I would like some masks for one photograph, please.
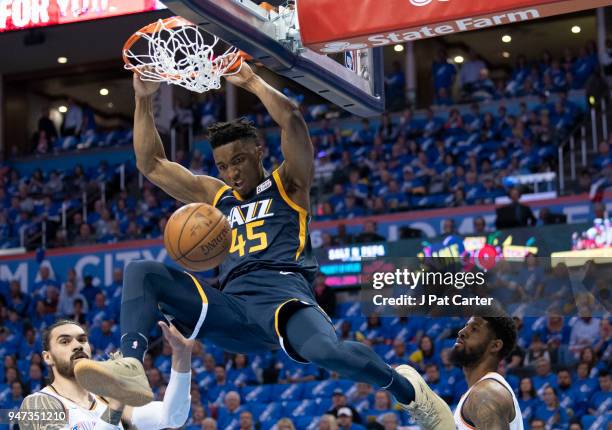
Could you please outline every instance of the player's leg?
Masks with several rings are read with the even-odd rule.
[[[201,332],[210,333],[219,347],[232,349],[236,344],[232,338],[232,333],[240,333],[243,337],[248,328],[243,326],[238,310],[232,306],[231,299],[219,291],[202,284],[189,274],[154,261],[136,261],[127,265],[124,275],[124,285],[122,293],[121,320],[121,348],[122,356],[117,356],[103,362],[97,362],[90,360],[82,360],[75,369],[75,376],[83,388],[102,396],[112,397],[132,406],[139,406],[148,403],[153,397],[142,363],[148,344],[148,336],[158,320],[160,310],[185,337],[196,338]]]
[[[287,321],[285,334],[293,349],[303,358],[326,369],[339,373],[343,377],[359,382],[366,382],[389,390],[407,409],[415,418],[423,428],[445,430],[454,428],[452,414],[444,401],[434,394],[417,372],[409,366],[400,366],[396,371],[386,364],[372,349],[361,343],[352,341],[343,341],[338,338],[333,327],[323,314],[314,307],[306,307],[295,312]]]

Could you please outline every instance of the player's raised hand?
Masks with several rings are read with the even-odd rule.
[[[195,340],[189,340],[184,337],[178,330],[174,325],[169,325],[163,321],[159,321],[158,323],[162,331],[163,335],[165,339],[170,345],[173,351],[174,352],[191,351],[195,343]]]
[[[143,98],[148,97],[156,93],[159,88],[160,84],[159,82],[154,82],[144,81],[140,79],[140,75],[138,73],[134,73],[133,79],[133,83],[135,94],[137,98]]]
[[[256,76],[250,65],[245,61],[251,57],[245,58],[246,54],[240,53],[239,53],[233,55],[241,57],[236,60],[240,71],[228,72],[232,74],[225,76],[227,81],[237,86],[244,88],[248,85],[252,78]],[[233,61],[234,56],[229,56],[227,61]],[[241,66],[239,62],[242,62]]]

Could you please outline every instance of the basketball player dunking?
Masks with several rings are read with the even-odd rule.
[[[455,423],[458,430],[523,430],[523,425],[521,411],[517,400],[510,386],[506,381],[497,371],[499,364],[514,348],[516,341],[516,328],[512,319],[506,315],[493,317],[485,316],[472,316],[464,328],[460,331],[456,342],[452,350],[451,359],[458,365],[462,367],[468,383],[469,389],[461,398],[455,411]]]
[[[103,362],[86,361],[76,367],[77,379],[88,388],[101,395],[110,392],[120,392],[126,404],[138,405],[150,401],[151,393],[141,365],[148,343],[147,335],[155,322],[156,313],[161,310],[185,336],[192,339],[206,337],[225,350],[246,353],[283,348],[290,357],[302,363],[310,362],[352,380],[368,383],[388,389],[423,428],[449,430],[454,428],[452,414],[447,404],[431,390],[415,369],[405,365],[394,370],[368,347],[362,343],[339,340],[330,319],[316,304],[312,284],[318,268],[312,255],[308,231],[311,186],[314,170],[314,151],[304,119],[296,106],[252,71],[246,62],[237,74],[225,79],[257,96],[281,130],[281,145],[284,161],[274,172],[267,172],[262,165],[264,151],[259,142],[258,131],[246,120],[215,124],[209,130],[209,139],[221,180],[205,175],[196,176],[182,166],[167,159],[154,122],[152,98],[159,84],[144,82],[134,75],[136,99],[134,143],[138,169],[150,180],[170,195],[184,203],[204,202],[217,207],[229,220],[233,240],[228,256],[219,268],[220,290],[206,285],[190,274],[153,261],[132,262],[126,267],[121,310],[122,358]],[[132,379],[128,382],[111,370],[126,363],[135,364]]]
[[[49,369],[50,384],[41,390],[26,397],[20,407],[19,425],[21,430],[66,430],[81,429],[112,430],[123,429],[123,422],[139,429],[153,430],[180,427],[184,424],[188,416],[190,405],[191,367],[191,353],[194,342],[184,338],[175,327],[159,322],[165,338],[172,348],[172,366],[170,379],[162,402],[153,402],[141,407],[129,407],[114,399],[97,396],[85,389],[76,381],[74,371],[75,364],[91,357],[91,348],[88,341],[88,335],[77,322],[69,320],[59,320],[43,333],[43,358]],[[119,374],[129,378],[130,368],[115,369]]]

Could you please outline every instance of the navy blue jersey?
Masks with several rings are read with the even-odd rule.
[[[312,283],[318,269],[316,261],[312,255],[308,226],[310,219],[308,212],[290,199],[286,193],[277,169],[257,186],[255,194],[246,200],[228,186],[222,187],[215,196],[213,203],[228,219],[232,235],[229,255],[219,267],[219,280],[222,287],[229,281],[243,274],[262,269],[301,273],[307,281]]]

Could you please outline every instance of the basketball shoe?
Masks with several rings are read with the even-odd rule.
[[[435,394],[418,372],[410,366],[406,365],[400,365],[395,369],[399,374],[407,379],[413,385],[415,392],[415,400],[407,405],[401,405],[404,410],[407,411],[424,430],[455,430],[454,418],[449,407],[444,400]]]
[[[80,386],[88,391],[103,397],[115,399],[123,404],[136,407],[142,406],[154,400],[154,396],[142,364],[135,358],[124,358],[119,352],[110,355],[110,359],[105,361],[97,361],[86,359],[79,360],[76,364],[74,370],[76,379]]]

